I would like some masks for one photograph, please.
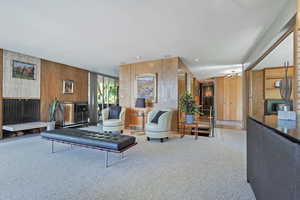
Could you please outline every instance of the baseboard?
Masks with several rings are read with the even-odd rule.
[[[242,128],[243,126],[243,125],[242,121],[223,121],[217,120],[216,123],[216,125],[221,125],[230,126],[234,126]]]

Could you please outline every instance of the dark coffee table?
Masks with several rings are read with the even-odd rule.
[[[109,165],[108,161],[109,157],[109,152],[117,153],[121,153],[121,159],[123,159],[123,153],[127,150],[136,145],[136,138],[132,136],[124,135],[118,135],[110,133],[102,133],[96,132],[77,129],[67,128],[59,129],[43,132],[42,131],[41,135],[43,139],[46,139],[52,142],[52,153],[54,153],[54,142],[70,144],[72,148],[73,145],[89,148],[100,150],[105,152],[105,167],[107,168]]]

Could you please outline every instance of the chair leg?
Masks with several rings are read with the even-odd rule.
[[[107,151],[105,151],[105,168],[108,168],[109,167],[108,162],[108,158],[109,160],[108,156],[109,158],[109,152]]]
[[[54,153],[54,141],[52,141],[52,146],[51,144],[52,148],[52,151],[50,152]]]

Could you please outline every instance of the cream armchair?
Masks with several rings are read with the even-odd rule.
[[[123,108],[123,106],[119,115],[118,119],[109,119],[109,108],[103,109],[102,112],[103,126],[103,130],[104,132],[119,133],[123,133],[124,126],[125,122],[125,118],[126,108]]]
[[[158,110],[154,110],[148,113],[147,122],[145,126],[145,132],[148,141],[153,138],[154,139],[160,139],[161,142],[163,142],[165,138],[168,139],[171,128],[172,112],[172,110],[168,109],[162,109]],[[158,123],[153,123],[151,122],[159,111],[167,111],[161,115],[158,120]]]

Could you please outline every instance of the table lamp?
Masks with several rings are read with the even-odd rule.
[[[145,98],[137,98],[136,100],[135,107],[138,108],[145,108],[146,107],[146,103]]]

